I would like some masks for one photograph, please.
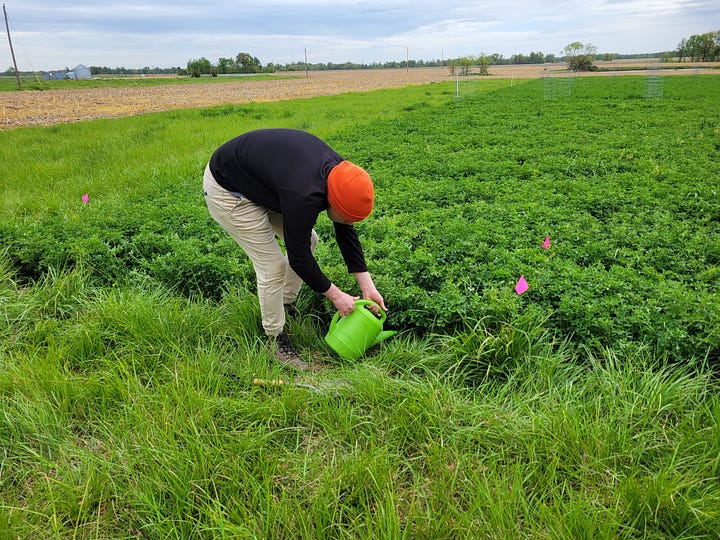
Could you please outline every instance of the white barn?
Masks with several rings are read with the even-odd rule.
[[[71,70],[71,73],[74,73],[74,79],[88,79],[92,78],[91,73],[89,68],[81,64],[80,64]]]

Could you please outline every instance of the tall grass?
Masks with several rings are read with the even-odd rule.
[[[220,304],[183,298],[156,287],[109,290],[92,288],[81,271],[52,274],[32,288],[21,288],[6,267],[2,274],[0,394],[1,483],[0,527],[7,538],[708,538],[720,528],[720,435],[717,379],[701,364],[658,368],[658,360],[643,350],[622,358],[612,351],[581,353],[554,341],[537,322],[491,337],[477,324],[449,338],[400,336],[360,363],[346,363],[324,354],[321,328],[310,313],[294,323],[290,331],[303,335],[303,353],[323,351],[326,369],[314,379],[347,379],[352,386],[317,393],[302,387],[259,388],[252,385],[253,377],[285,378],[259,340],[256,301],[231,294]],[[468,361],[506,354],[513,366],[501,373],[458,369]]]

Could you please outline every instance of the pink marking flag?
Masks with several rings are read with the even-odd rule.
[[[550,238],[549,240],[549,236],[546,236],[544,243],[542,244],[542,248],[546,249],[550,249],[551,245]]]
[[[520,295],[527,291],[529,288],[529,286],[524,276],[525,275],[521,275],[515,287],[515,290],[518,295]]]
[[[84,205],[88,203],[89,199],[89,195],[87,193],[82,196],[82,201]]]

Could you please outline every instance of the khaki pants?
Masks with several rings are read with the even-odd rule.
[[[242,248],[251,259],[257,278],[257,287],[263,326],[265,333],[270,336],[276,336],[282,332],[285,324],[284,304],[295,300],[303,282],[291,268],[276,238],[283,239],[282,219],[281,215],[244,198],[240,198],[226,190],[215,181],[208,165],[205,170],[203,184],[206,202],[211,216]],[[311,249],[313,254],[318,244],[317,233],[313,230],[311,240]]]

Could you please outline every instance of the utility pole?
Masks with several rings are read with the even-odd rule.
[[[13,61],[18,88],[21,89],[21,84],[18,70],[13,48],[10,34],[8,21],[6,8],[3,2],[3,9],[5,22],[11,54]]]

